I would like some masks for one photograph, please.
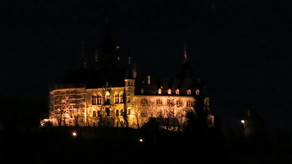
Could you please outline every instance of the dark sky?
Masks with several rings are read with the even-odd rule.
[[[219,117],[226,122],[238,124],[238,119],[247,115],[247,110],[254,108],[260,113],[273,129],[291,129],[292,121],[291,69],[292,3],[288,0],[263,1],[255,0],[225,0],[221,1],[209,0],[170,0],[166,1],[158,0],[122,0],[94,1],[72,0],[68,1],[48,0],[19,2],[0,1],[1,20],[0,43],[1,63],[1,97],[29,100],[48,101],[49,84],[54,80],[61,77],[66,71],[77,68],[81,52],[80,43],[100,45],[105,26],[105,18],[108,18],[113,38],[121,47],[122,57],[133,56],[137,64],[138,71],[156,76],[169,77],[176,72],[183,59],[183,43],[187,41],[188,53],[195,71],[207,85],[207,90],[211,98],[212,106]]]

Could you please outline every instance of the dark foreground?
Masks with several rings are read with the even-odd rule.
[[[87,128],[77,129],[77,137],[72,137],[73,128],[44,128],[33,130],[29,132],[0,132],[1,137],[0,160],[1,164],[19,163],[42,164],[60,164],[71,163],[69,164],[82,163],[88,164],[95,163],[179,163],[241,163],[245,164],[278,163],[292,163],[292,152],[290,140],[282,139],[274,140],[268,139],[252,140],[248,140],[241,138],[225,140],[219,133],[209,133],[201,136],[190,134],[161,131],[148,131],[129,129],[101,128]]]

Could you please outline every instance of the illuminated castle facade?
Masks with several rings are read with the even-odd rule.
[[[184,54],[184,60],[181,68],[178,73],[172,78],[168,80],[162,80],[148,75],[144,76],[137,74],[135,65],[129,57],[127,64],[123,67],[119,56],[119,46],[115,45],[108,35],[106,36],[103,43],[88,61],[82,60],[82,68],[69,74],[56,84],[49,94],[50,102],[50,110],[49,117],[41,121],[41,125],[44,126],[49,122],[54,126],[93,126],[124,127],[139,128],[151,119],[157,121],[161,128],[172,130],[180,130],[186,123],[186,116],[187,112],[192,112],[197,115],[200,113],[205,113],[207,123],[209,127],[214,126],[214,116],[209,106],[209,97],[204,93],[202,85],[191,69],[189,60],[185,49]]]

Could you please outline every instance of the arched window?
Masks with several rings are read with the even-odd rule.
[[[96,105],[97,103],[97,98],[96,94],[93,94],[92,97],[92,105]]]
[[[160,87],[158,90],[158,94],[162,94],[162,89]]]
[[[171,89],[168,89],[167,93],[170,94],[171,94]]]
[[[148,100],[146,99],[141,99],[141,103],[143,106],[148,105]]]
[[[176,101],[176,105],[179,107],[183,106],[182,105],[182,100],[180,99]]]
[[[102,96],[101,95],[97,95],[97,103],[98,105],[102,104]]]
[[[157,99],[156,102],[157,105],[162,105],[162,100],[161,99]]]
[[[93,117],[96,117],[96,111],[93,111]]]
[[[105,101],[106,103],[110,103],[110,94],[111,93],[107,92],[105,94]]]
[[[131,102],[131,98],[129,92],[127,95],[127,102]]]
[[[175,94],[178,95],[179,95],[179,89],[176,89]]]
[[[115,104],[119,103],[119,95],[120,94],[116,93],[114,95],[114,100]]]
[[[191,90],[189,88],[187,91],[187,95],[191,95]]]
[[[187,107],[191,107],[192,105],[191,99],[190,101],[189,99],[186,103]]]
[[[119,102],[122,103],[123,103],[123,93],[120,93],[119,96]]]

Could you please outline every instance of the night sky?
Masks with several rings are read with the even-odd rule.
[[[137,0],[110,1],[93,1],[73,0],[67,1],[41,0],[43,1],[0,2],[1,20],[0,43],[1,65],[1,85],[0,94],[1,98],[10,99],[16,102],[24,100],[48,101],[49,85],[56,79],[62,77],[68,70],[77,69],[79,65],[81,53],[81,41],[85,41],[85,45],[94,44],[98,47],[101,43],[105,27],[105,20],[108,20],[112,36],[116,44],[120,45],[122,58],[133,57],[136,63],[138,72],[163,77],[171,77],[178,69],[183,60],[183,52],[184,42],[186,42],[188,54],[195,71],[205,83],[215,114],[225,123],[231,125],[239,124],[239,118],[247,116],[247,109],[255,109],[267,121],[267,125],[273,129],[291,130],[292,120],[291,79],[292,49],[291,42],[292,26],[292,2],[287,0],[264,1],[254,0],[225,0],[221,1],[209,0],[170,0],[166,1],[158,0],[141,1]]]

